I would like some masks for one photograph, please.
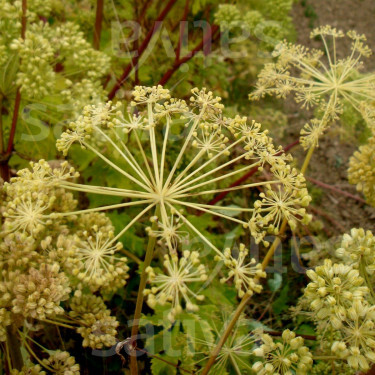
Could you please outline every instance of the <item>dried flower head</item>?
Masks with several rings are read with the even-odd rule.
[[[22,274],[13,280],[13,288],[14,298],[12,302],[13,306],[12,313],[22,315],[26,318],[29,317],[42,320],[52,316],[61,314],[65,311],[59,304],[68,298],[70,291],[69,282],[67,277],[60,269],[59,265],[56,263],[52,265],[42,263],[38,269],[30,268],[27,274]]]

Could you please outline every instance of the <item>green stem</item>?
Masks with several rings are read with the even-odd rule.
[[[150,235],[148,242],[145,258],[143,264],[140,282],[138,292],[135,311],[133,320],[133,324],[131,333],[131,337],[133,341],[133,347],[136,347],[136,338],[138,334],[139,328],[139,322],[141,315],[143,305],[144,297],[144,290],[146,286],[147,280],[147,274],[146,270],[150,265],[153,258],[154,250],[156,243],[156,237]],[[131,375],[137,375],[138,371],[137,358],[134,351],[130,357],[130,367]],[[159,204],[155,210],[155,216],[160,217],[160,208]],[[152,223],[152,229],[155,230],[157,229],[157,222]]]
[[[142,261],[136,256],[129,251],[125,249],[121,249],[120,252],[124,253],[126,256],[127,257],[134,261],[135,262],[139,265],[142,264]]]

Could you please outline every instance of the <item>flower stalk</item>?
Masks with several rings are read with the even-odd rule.
[[[100,48],[101,33],[102,29],[103,12],[104,4],[104,0],[97,0],[96,8],[95,29],[94,28],[93,45],[94,49],[99,50]]]
[[[147,247],[145,258],[143,264],[140,282],[137,296],[136,305],[133,321],[132,332],[131,330],[132,345],[136,348],[136,338],[138,334],[139,328],[139,322],[141,315],[143,305],[144,297],[144,291],[146,286],[147,280],[148,275],[146,271],[150,265],[153,258],[153,256],[157,238],[150,235]],[[130,367],[131,375],[138,375],[138,370],[137,357],[135,351],[130,355]],[[155,216],[159,217],[160,213],[160,207],[158,206],[155,210]],[[155,221],[152,225],[152,229],[155,230],[157,229],[157,222]]]
[[[14,369],[21,370],[23,366],[23,360],[21,352],[21,348],[20,341],[17,334],[17,330],[14,326],[10,326],[6,328],[7,334],[7,339],[6,344],[9,351],[12,364],[8,364],[9,366],[10,367]]]
[[[211,354],[201,374],[202,375],[207,375],[214,364],[223,346],[233,330],[238,320],[246,307],[252,296],[249,294],[245,294],[233,315],[223,334]],[[276,250],[280,244],[282,235],[284,234],[287,228],[288,221],[284,218],[280,227],[279,234],[275,239],[271,246],[267,252],[262,262],[262,270],[265,271]],[[301,173],[305,174],[306,171],[311,160],[315,148],[314,144],[308,151],[305,158],[301,169]],[[254,281],[259,283],[259,277],[255,277]]]

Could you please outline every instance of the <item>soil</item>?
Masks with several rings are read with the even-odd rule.
[[[366,34],[369,46],[375,51],[375,0],[302,0],[296,2],[293,8],[292,15],[297,32],[297,42],[306,46],[320,48],[320,42],[309,38],[309,34],[314,27],[328,24],[344,31],[354,29],[359,33]],[[328,233],[335,236],[348,232],[351,228],[358,227],[374,230],[375,224],[375,208],[359,202],[337,193],[310,184],[317,194],[312,204],[312,208],[315,219],[323,221]],[[331,131],[321,141],[319,147],[314,154],[307,175],[315,179],[363,198],[362,194],[356,191],[355,186],[348,184],[347,173],[348,163],[350,157],[358,147],[359,142],[353,136],[343,139],[337,132]],[[288,100],[285,104],[285,109],[289,119],[288,138],[291,142],[295,140],[300,130],[306,122],[308,115],[300,111],[293,100]],[[375,53],[366,61],[364,70],[369,71],[374,70],[375,62]],[[302,163],[304,155],[301,147],[292,151]],[[345,54],[348,46],[343,45],[339,52]]]

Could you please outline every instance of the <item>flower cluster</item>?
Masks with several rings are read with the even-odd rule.
[[[53,94],[59,89],[65,103],[74,103],[77,109],[91,100],[99,100],[104,91],[100,87],[100,81],[109,69],[109,58],[101,52],[94,50],[84,38],[83,34],[79,29],[78,25],[68,22],[61,26],[51,26],[47,23],[38,22],[28,25],[25,39],[14,39],[10,45],[11,49],[19,54],[21,61],[20,68],[16,79],[24,95],[29,98],[36,98],[40,99]]]
[[[12,301],[13,307],[12,312],[16,314],[21,314],[25,317],[31,317],[37,319],[43,320],[47,317],[52,317],[63,313],[64,309],[60,306],[60,302],[68,299],[70,289],[67,276],[63,272],[59,272],[60,268],[58,264],[49,265],[42,263],[39,269],[30,268],[27,275],[22,274],[18,277],[14,277],[12,281],[14,284],[14,294],[16,298]]]
[[[224,263],[229,271],[227,277],[223,277],[220,282],[224,283],[233,278],[233,281],[238,292],[238,295],[241,299],[246,293],[250,295],[254,293],[260,293],[262,290],[262,286],[257,281],[261,278],[265,278],[266,274],[263,270],[261,264],[257,263],[253,257],[249,261],[247,258],[249,251],[244,244],[240,244],[237,257],[233,257],[230,247],[224,250],[224,256],[225,258]],[[218,256],[217,260],[221,260]]]
[[[164,265],[166,272],[156,274],[151,267],[146,270],[149,276],[149,280],[152,285],[151,289],[147,289],[144,293],[147,297],[147,303],[153,309],[157,304],[162,305],[170,301],[171,305],[171,310],[168,317],[173,322],[176,315],[182,311],[181,302],[181,297],[184,301],[188,311],[197,311],[199,307],[195,304],[195,300],[202,301],[205,296],[196,294],[190,287],[190,283],[195,283],[207,280],[206,270],[204,265],[200,264],[199,253],[195,251],[191,252],[186,250],[180,259],[175,255],[165,255]]]
[[[87,257],[86,252],[110,256],[117,249],[116,241],[132,227],[148,218],[150,224],[145,231],[151,236],[159,238],[158,245],[167,251],[165,265],[170,276],[160,279],[152,269],[148,269],[151,283],[160,283],[159,287],[152,287],[149,292],[148,302],[152,306],[166,302],[166,294],[171,300],[171,320],[181,308],[180,298],[185,299],[187,310],[197,309],[185,292],[186,284],[180,291],[177,279],[184,276],[186,270],[190,281],[203,281],[203,274],[195,274],[195,251],[178,258],[183,242],[191,234],[196,235],[234,272],[241,267],[241,272],[234,279],[240,294],[260,289],[251,280],[252,271],[250,265],[245,265],[243,253],[237,263],[228,261],[227,256],[202,234],[188,216],[188,210],[196,210],[250,229],[250,233],[260,242],[267,233],[277,233],[282,220],[286,217],[290,223],[309,220],[304,208],[309,201],[303,176],[289,166],[291,157],[283,153],[280,147],[275,147],[267,132],[261,129],[261,125],[244,117],[227,118],[223,116],[221,99],[206,89],[193,89],[189,106],[185,101],[170,97],[170,92],[161,86],[147,87],[136,86],[130,108],[125,115],[119,104],[110,103],[86,106],[81,114],[61,136],[57,143],[57,148],[66,155],[75,144],[97,156],[122,177],[116,186],[91,186],[60,180],[58,186],[68,191],[83,191],[89,194],[107,195],[122,199],[121,203],[85,210],[92,215],[100,211],[115,209],[133,209],[134,215],[117,235],[96,232],[90,235],[83,233],[80,239],[87,237],[86,245],[75,244],[74,257],[85,259],[79,271],[73,266],[74,272],[83,282],[93,267],[101,267],[99,261]],[[269,169],[272,177],[269,181],[239,185],[224,191],[232,191],[257,187],[263,188],[268,192],[253,208],[237,207],[223,207],[234,215],[222,213],[223,206],[215,206],[204,204],[206,198],[225,190],[219,186],[222,182],[255,167]],[[185,132],[176,142],[176,129]],[[169,157],[170,149],[177,153],[173,158]],[[175,292],[165,293],[165,288],[172,288]],[[69,215],[84,214],[73,210]],[[259,269],[253,275],[263,276]],[[85,250],[95,247],[95,251]],[[237,163],[244,166],[236,168]],[[240,278],[243,282],[240,288]]]
[[[31,163],[31,169],[21,169],[11,181],[0,186],[2,199],[0,207],[1,223],[0,238],[0,341],[7,341],[7,330],[10,325],[25,343],[25,348],[33,358],[36,354],[27,344],[27,340],[33,340],[28,327],[33,327],[33,332],[44,329],[45,325],[54,324],[77,330],[83,336],[83,345],[98,349],[115,344],[117,332],[118,322],[107,309],[100,295],[107,296],[125,285],[128,275],[127,259],[116,254],[123,248],[117,240],[110,244],[114,236],[114,228],[108,217],[99,212],[70,215],[69,213],[77,208],[78,203],[73,194],[59,185],[63,182],[69,185],[78,176],[74,169],[66,162],[47,162],[42,160],[37,163]],[[58,373],[79,374],[79,367],[68,353],[57,352],[48,358],[39,361],[40,366],[31,365],[14,374],[44,374],[43,368]],[[97,292],[94,297],[91,291]]]
[[[77,291],[69,303],[71,311],[69,311],[69,316],[75,321],[79,321],[81,325],[77,328],[77,332],[83,337],[83,346],[92,348],[93,349],[100,349],[112,346],[116,343],[117,329],[119,323],[114,316],[110,316],[111,312],[107,308],[102,298],[98,296],[88,294],[83,294],[79,291]]]
[[[372,135],[366,144],[359,147],[359,150],[354,153],[350,160],[348,172],[349,182],[352,184],[356,185],[357,190],[362,192],[370,205],[375,206],[375,161],[374,157],[375,145],[375,135]]]
[[[342,321],[346,318],[348,309],[353,301],[362,301],[369,291],[365,285],[363,278],[359,276],[359,272],[350,266],[342,264],[332,264],[331,259],[325,259],[324,265],[316,267],[315,270],[307,270],[307,276],[312,280],[307,286],[305,290],[304,295],[319,324],[323,325],[328,321],[334,328],[338,329],[342,326]]]
[[[371,231],[366,231],[361,228],[352,228],[349,234],[344,234],[341,243],[341,247],[336,250],[336,255],[346,263],[351,265],[356,269],[360,269],[364,266],[364,270],[368,275],[373,275],[375,270],[375,238]]]
[[[80,369],[79,365],[75,363],[75,358],[71,356],[68,352],[62,351],[56,351],[48,358],[43,360],[43,365],[50,369],[57,374],[63,374],[80,375]]]
[[[320,50],[310,50],[306,47],[285,42],[279,44],[274,51],[274,55],[278,60],[274,63],[268,63],[260,74],[255,90],[248,96],[253,100],[257,100],[267,95],[274,95],[279,98],[284,98],[292,92],[295,96],[295,100],[304,108],[318,107],[320,114],[318,119],[305,126],[301,133],[301,143],[306,148],[318,146],[318,139],[332,122],[341,116],[343,104],[349,104],[364,116],[365,120],[371,120],[372,115],[368,113],[369,103],[375,99],[373,87],[375,80],[375,74],[360,76],[358,72],[362,65],[361,59],[370,55],[372,51],[365,45],[366,37],[358,34],[354,31],[347,32],[346,36],[351,42],[351,55],[343,59],[337,56],[336,43],[337,39],[345,37],[343,32],[329,26],[323,26],[311,31],[311,38],[320,37],[324,45],[324,52]]]
[[[369,306],[358,301],[355,301],[352,306],[348,309],[347,318],[343,321],[343,325],[341,329],[342,335],[342,339],[334,342],[332,345],[332,352],[342,359],[345,359],[350,367],[354,369],[368,370],[371,364],[375,363],[375,334],[374,330],[375,326],[375,306]]]
[[[285,375],[293,373],[300,375],[308,374],[312,366],[312,355],[307,347],[303,345],[304,341],[302,337],[296,337],[295,333],[288,330],[284,330],[281,337],[282,341],[275,342],[269,334],[261,334],[262,345],[253,351],[255,355],[264,359],[264,361],[259,361],[254,364],[252,368],[258,375],[277,374],[285,374]]]
[[[374,237],[370,231],[366,232],[362,229],[352,229],[350,233],[343,236],[341,246],[336,251],[336,255],[343,263],[334,263],[329,259],[325,259],[324,264],[318,266],[313,270],[307,270],[307,276],[312,280],[307,286],[300,301],[300,309],[307,308],[311,312],[307,314],[316,324],[317,332],[321,343],[318,350],[321,354],[331,356],[338,368],[345,366],[353,370],[367,371],[375,361],[374,351],[375,347],[375,336],[374,332],[375,320],[375,314],[373,282],[373,261]],[[316,367],[324,369],[324,363],[319,363]]]

